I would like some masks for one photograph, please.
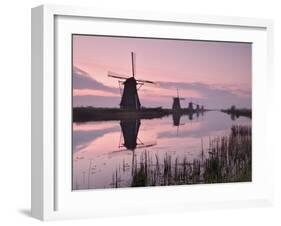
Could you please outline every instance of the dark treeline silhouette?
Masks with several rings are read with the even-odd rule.
[[[235,107],[235,105],[232,105],[231,108],[227,109],[222,109],[221,111],[230,115],[231,115],[231,117],[234,121],[237,117],[238,119],[240,116],[249,117],[247,118],[252,118],[252,110],[250,109],[244,108],[240,108],[240,109]]]
[[[173,114],[180,115],[188,115],[191,119],[193,114],[199,114],[199,112],[195,109],[190,110],[189,108],[183,108],[175,112],[173,109],[166,109],[161,107],[151,108],[147,108],[143,107],[138,110],[133,110],[118,108],[97,108],[89,106],[87,107],[73,107],[73,122],[99,121],[118,120],[129,118],[149,119],[160,118]],[[200,113],[207,110],[203,109]]]

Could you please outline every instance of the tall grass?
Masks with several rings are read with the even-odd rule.
[[[202,150],[201,158],[195,159],[192,162],[188,161],[186,157],[179,159],[178,157],[174,158],[170,155],[166,153],[161,162],[158,155],[153,156],[146,150],[140,154],[139,161],[135,161],[133,164],[131,187],[146,186],[158,186],[173,185],[192,184],[215,183],[240,182],[252,181],[252,143],[251,126],[233,126],[229,135],[214,138],[209,141],[209,146],[207,150]]]

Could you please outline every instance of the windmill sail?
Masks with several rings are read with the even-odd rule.
[[[132,74],[134,78],[135,76],[135,53],[133,52],[131,52],[132,64]]]

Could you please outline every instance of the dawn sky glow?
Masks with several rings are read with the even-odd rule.
[[[187,99],[181,103],[185,108],[191,99],[199,104],[203,104],[208,108],[228,108],[233,104],[240,108],[251,108],[251,62],[252,46],[248,43],[239,43],[183,40],[152,39],[93,36],[77,35],[73,35],[73,102],[74,106],[112,107],[118,107],[121,99],[118,80],[107,76],[108,70],[127,77],[132,77],[131,66],[131,51],[135,52],[136,56],[136,79],[141,79],[154,81],[158,83],[158,86],[143,86],[139,91],[139,96],[142,106],[153,107],[161,106],[171,108],[172,102],[172,97],[176,95],[176,89],[179,89],[180,96]]]

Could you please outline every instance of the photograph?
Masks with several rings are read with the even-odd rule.
[[[72,191],[78,190],[180,185],[195,186],[199,184],[252,182],[252,42],[237,42],[146,37],[112,36],[84,34],[72,34],[72,154]]]

